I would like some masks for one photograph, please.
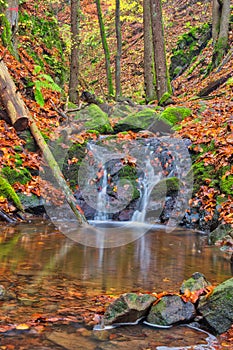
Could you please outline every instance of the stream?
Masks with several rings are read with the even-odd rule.
[[[0,255],[1,284],[11,296],[8,300],[0,301],[0,344],[2,349],[78,349],[85,350],[136,349],[140,350],[153,349],[161,350],[170,349],[216,349],[217,338],[189,327],[179,326],[167,330],[154,328],[142,324],[120,327],[107,331],[95,332],[90,322],[87,326],[79,316],[86,309],[92,312],[98,305],[97,297],[103,295],[118,295],[125,292],[145,292],[178,291],[183,280],[188,278],[196,271],[202,272],[212,284],[219,283],[231,277],[232,273],[229,256],[213,246],[208,246],[206,236],[197,232],[178,228],[170,234],[161,226],[154,226],[138,239],[118,247],[108,248],[98,248],[80,244],[66,237],[50,221],[34,221],[15,225],[1,225],[0,242],[1,246]],[[3,332],[1,324],[24,324],[32,320],[41,320],[45,314],[58,319],[65,316],[73,322],[46,322],[46,326],[42,323],[27,329],[20,328]]]

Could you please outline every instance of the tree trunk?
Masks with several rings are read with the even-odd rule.
[[[48,164],[51,169],[52,173],[65,195],[67,202],[77,218],[79,223],[82,224],[87,222],[85,217],[77,210],[76,206],[76,202],[70,189],[67,185],[62,173],[55,159],[32,117],[23,101],[19,92],[16,92],[16,88],[12,79],[4,63],[0,61],[0,93],[3,105],[6,109],[11,120],[13,125],[21,118],[25,119],[26,118],[29,123],[31,131],[37,143],[41,150],[44,157]],[[9,93],[5,92],[9,90],[11,92],[10,101],[9,100]],[[10,89],[7,87],[10,86]],[[16,115],[17,117],[15,121]]]
[[[151,13],[152,31],[153,42],[154,54],[155,67],[156,77],[156,86],[157,98],[160,103],[162,98],[164,99],[165,94],[171,94],[171,89],[169,76],[167,66],[166,59],[165,44],[164,37],[163,24],[161,4],[161,0],[150,0]]]
[[[107,42],[105,29],[103,20],[101,7],[100,2],[100,0],[95,0],[97,8],[98,19],[99,23],[100,31],[105,58],[105,64],[107,80],[107,85],[108,93],[109,97],[114,95],[112,78],[110,60],[110,54]]]
[[[117,39],[117,51],[115,59],[115,80],[116,90],[115,94],[116,100],[122,94],[121,87],[121,65],[120,60],[121,62],[122,48],[122,43],[121,30],[120,11],[120,0],[116,0],[115,19],[116,41]]]
[[[71,0],[71,40],[72,44],[71,45],[70,68],[69,91],[69,99],[71,102],[79,104],[79,95],[78,91],[79,77],[79,44],[80,40],[79,35],[80,10],[80,0]]]
[[[153,52],[152,32],[151,21],[150,0],[144,0],[143,3],[143,16],[144,38],[144,80],[146,100],[148,102],[153,100],[156,98],[155,85],[155,72]]]
[[[7,0],[7,5],[8,5],[6,9],[6,16],[10,24],[13,40],[14,41],[16,33],[18,29],[18,10],[19,0]]]
[[[229,27],[230,15],[230,0],[213,0],[212,15],[212,34],[214,47],[212,61],[212,69],[219,65],[227,50],[228,46]]]

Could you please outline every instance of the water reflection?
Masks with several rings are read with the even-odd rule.
[[[108,249],[91,247],[78,244],[64,236],[50,223],[33,223],[31,224],[21,224],[14,227],[3,227],[0,236],[0,260],[2,273],[9,271],[16,274],[21,273],[26,265],[27,272],[39,282],[48,274],[52,276],[65,275],[83,285],[90,286],[98,292],[109,292],[113,290],[120,293],[125,291],[140,290],[152,290],[156,291],[167,290],[174,290],[195,271],[203,272],[209,281],[218,283],[232,276],[232,267],[229,256],[222,252],[216,247],[211,247],[206,244],[206,238],[196,232],[180,229],[171,234],[167,233],[160,227],[151,230],[138,239],[123,246]]]

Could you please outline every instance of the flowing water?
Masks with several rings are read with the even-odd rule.
[[[178,291],[183,280],[188,278],[196,271],[202,272],[211,283],[219,283],[231,277],[232,273],[229,256],[220,251],[217,247],[208,246],[205,236],[197,232],[181,229],[168,233],[160,226],[155,226],[135,240],[118,247],[106,248],[97,248],[77,243],[59,232],[51,222],[35,222],[10,226],[1,225],[0,242],[0,267],[1,273],[0,282],[14,297],[8,301],[0,301],[1,322],[18,323],[24,323],[32,318],[34,314],[69,315],[77,317],[80,308],[94,309],[96,305],[92,298],[105,294],[111,294],[118,295],[125,292],[140,291],[160,292],[165,291]],[[204,333],[185,327],[174,327],[169,330],[162,330],[154,329],[144,325],[121,327],[113,330],[101,332],[93,332],[92,327],[85,327],[78,322],[71,325],[50,326],[50,331],[10,332],[0,338],[0,346],[5,346],[17,344],[14,349],[79,349],[84,350],[136,349],[140,350],[145,349],[161,350],[168,349],[214,349],[213,344],[215,340]]]

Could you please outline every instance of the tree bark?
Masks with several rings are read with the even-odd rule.
[[[101,7],[100,2],[100,0],[95,0],[97,8],[98,19],[99,23],[100,31],[105,58],[105,65],[107,80],[107,85],[108,93],[109,97],[114,95],[113,86],[111,70],[110,58],[110,54],[107,42],[105,28],[103,20]]]
[[[144,0],[143,3],[143,17],[144,39],[144,80],[146,100],[148,102],[153,100],[156,98],[155,85],[155,71],[154,62],[153,49],[152,34],[151,17],[150,4],[150,0]]]
[[[157,98],[160,103],[161,98],[167,93],[171,93],[170,81],[167,67],[164,36],[163,25],[163,20],[162,15],[161,0],[150,0],[151,13],[152,31],[153,40],[154,56],[155,65],[156,79],[156,86]]]
[[[79,35],[80,10],[80,0],[71,0],[71,45],[70,68],[69,91],[69,99],[71,102],[79,104],[79,95],[78,91],[79,79],[79,44],[80,40]]]
[[[68,186],[58,165],[53,155],[43,137],[36,124],[23,101],[19,92],[16,92],[16,88],[14,83],[4,63],[0,61],[0,93],[3,105],[4,105],[14,126],[20,118],[18,117],[26,118],[30,127],[30,129],[44,157],[48,164],[51,169],[52,173],[65,195],[67,202],[77,218],[79,223],[82,224],[87,223],[85,216],[77,210],[76,206],[76,202],[71,190]],[[11,90],[10,103],[9,100],[9,94],[5,94],[6,86],[11,86]],[[19,110],[21,114],[16,114]],[[1,73],[4,72],[4,75]]]
[[[115,60],[115,85],[116,90],[115,95],[116,99],[122,95],[121,86],[121,65],[122,45],[121,29],[120,12],[120,0],[116,0],[115,19],[116,41],[117,39],[117,50]]]
[[[4,63],[0,60],[0,90],[1,92],[0,97],[6,109],[11,120],[12,125],[17,131],[21,131],[25,130],[28,126],[28,117],[24,108],[21,103],[21,98],[19,92],[17,92],[16,86],[11,78],[9,79],[10,76],[7,68]]]
[[[213,0],[212,15],[212,34],[214,46],[212,61],[212,69],[216,67],[220,64],[223,57],[227,51],[228,45],[229,28],[230,14],[231,10],[230,9],[230,0]]]

